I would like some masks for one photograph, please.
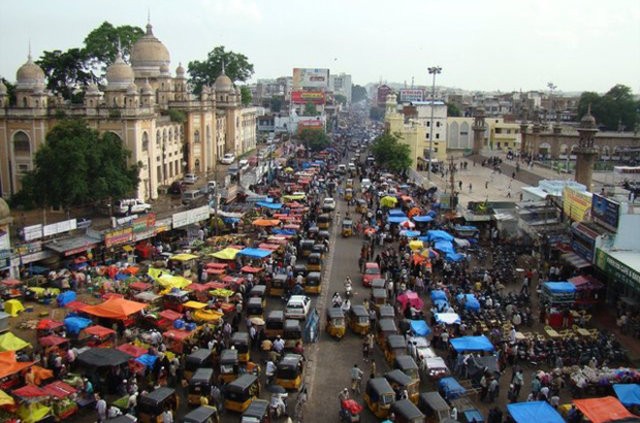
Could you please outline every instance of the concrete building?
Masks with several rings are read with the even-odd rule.
[[[336,95],[341,95],[347,98],[347,104],[351,104],[352,100],[352,78],[350,74],[341,73],[336,75],[330,73],[330,78],[329,89]]]
[[[27,62],[16,72],[16,103],[11,103],[5,86],[0,83],[0,180],[1,195],[6,198],[20,190],[22,174],[33,169],[35,153],[45,141],[46,134],[53,128],[61,117],[82,118],[93,128],[101,132],[111,132],[117,135],[131,152],[130,162],[143,164],[140,174],[140,184],[135,194],[140,199],[157,198],[159,186],[168,184],[181,178],[185,172],[204,173],[213,172],[218,158],[227,151],[239,155],[255,146],[255,109],[242,109],[239,90],[223,72],[212,87],[204,87],[199,98],[190,92],[182,65],[177,66],[174,77],[170,71],[170,54],[166,47],[155,37],[151,23],[146,25],[146,32],[132,47],[130,65],[119,55],[106,71],[106,84],[103,88],[93,84],[86,87],[84,104],[72,104],[51,96],[46,90],[45,75],[41,68],[33,62],[30,53]]]

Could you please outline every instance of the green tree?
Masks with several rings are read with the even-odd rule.
[[[274,96],[270,99],[268,107],[270,108],[271,112],[280,112],[282,108],[282,106],[284,102],[284,97],[282,96]]]
[[[191,61],[188,65],[188,71],[191,76],[190,81],[193,85],[195,94],[199,94],[203,85],[213,85],[218,76],[222,73],[223,67],[226,75],[233,81],[247,81],[254,73],[254,66],[250,63],[245,55],[231,51],[225,51],[224,46],[218,46],[208,53],[206,60],[202,61]]]
[[[603,126],[608,130],[618,130],[620,124],[627,130],[634,130],[639,121],[637,116],[640,109],[640,102],[634,100],[632,92],[630,88],[621,84],[617,84],[602,96],[594,92],[583,92],[579,100],[578,107],[578,115],[580,119],[585,115],[590,105],[591,112],[599,125]]]
[[[326,133],[322,130],[312,129],[303,129],[298,135],[298,137],[310,150],[315,152],[320,151],[326,148],[330,145],[330,140]]]
[[[447,116],[452,117],[459,117],[463,115],[458,107],[458,106],[452,103],[447,103]]]
[[[47,134],[45,143],[35,154],[35,168],[23,178],[23,198],[29,198],[39,207],[61,207],[65,209],[129,195],[134,192],[139,182],[139,164],[131,165],[127,163],[131,154],[117,135],[110,133],[100,134],[89,127],[85,121],[76,119],[62,121]]]
[[[345,96],[340,94],[336,94],[334,97],[335,102],[344,105],[348,104],[347,103],[347,99]]]
[[[411,167],[412,161],[410,154],[410,149],[408,145],[400,142],[401,134],[391,134],[385,132],[374,140],[372,144],[371,150],[376,161],[381,167],[386,168],[394,172],[400,173]]]
[[[303,111],[303,116],[315,116],[319,113],[317,113],[317,108],[315,104],[311,102],[307,102]]]
[[[365,87],[356,84],[352,86],[352,102],[355,103],[359,102],[368,98],[367,91]]]
[[[15,85],[11,83],[3,77],[0,77],[0,81],[2,81],[7,88],[7,93],[9,97],[9,104],[14,105],[16,104]]]
[[[248,106],[251,105],[253,99],[251,91],[248,86],[242,86],[240,87],[241,93],[241,101],[244,106]]]
[[[140,27],[127,25],[115,27],[110,22],[104,21],[101,26],[90,32],[84,41],[85,48],[84,49],[86,56],[89,60],[91,65],[105,71],[107,66],[114,62],[118,51],[118,47],[120,47],[123,59],[128,63],[133,45],[138,39],[144,35],[144,31]]]
[[[95,79],[94,75],[87,66],[87,58],[86,54],[83,50],[76,48],[72,48],[64,52],[60,50],[48,51],[44,51],[37,63],[43,70],[47,79],[47,88],[55,94],[61,94],[63,98],[75,100],[74,102],[81,102],[82,98],[75,98],[74,93],[80,90]]]

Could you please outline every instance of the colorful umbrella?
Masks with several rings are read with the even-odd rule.
[[[409,246],[411,250],[418,250],[422,248],[424,246],[422,241],[416,240],[412,240],[414,241],[409,242]]]
[[[390,196],[384,196],[380,201],[381,206],[388,207],[390,208],[395,206],[396,205],[398,201],[397,198]]]
[[[402,222],[398,225],[406,229],[411,229],[415,228],[415,224],[409,220],[406,220]]]

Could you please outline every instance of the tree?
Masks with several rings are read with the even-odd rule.
[[[452,103],[447,103],[447,116],[452,117],[459,117],[463,115],[458,107],[458,106]]]
[[[334,97],[335,103],[339,103],[346,106],[347,102],[347,100],[346,96],[339,94],[334,95]]]
[[[384,133],[376,138],[372,144],[371,150],[377,163],[382,167],[398,173],[402,172],[411,167],[412,161],[410,154],[410,149],[408,145],[398,142],[401,138],[400,134],[396,134]]]
[[[580,120],[586,113],[590,105],[592,114],[596,119],[597,123],[609,130],[618,130],[620,124],[627,130],[634,130],[639,121],[638,112],[640,109],[640,102],[634,100],[633,95],[630,88],[621,84],[617,84],[602,96],[594,92],[583,92],[579,100],[578,107],[578,116]]]
[[[191,61],[188,65],[188,71],[191,77],[190,80],[194,87],[194,93],[199,94],[203,85],[213,85],[218,76],[222,73],[223,67],[226,75],[233,81],[247,81],[254,73],[254,66],[250,63],[245,55],[231,51],[225,51],[224,46],[218,46],[208,53],[206,60],[202,61]]]
[[[4,84],[7,88],[7,92],[9,99],[9,104],[11,105],[15,105],[17,100],[16,101],[15,89],[15,85],[11,83],[3,77],[0,77],[0,79]]]
[[[310,150],[315,152],[320,151],[326,148],[330,145],[330,140],[326,133],[322,130],[314,129],[307,129],[309,128],[301,130],[298,137]]]
[[[368,98],[367,91],[365,87],[356,84],[352,86],[352,102],[355,103],[359,102]]]
[[[316,116],[317,114],[317,109],[316,105],[312,102],[307,102],[303,111],[303,116]]]
[[[84,49],[86,56],[90,61],[90,65],[95,66],[105,71],[107,66],[114,62],[120,46],[123,59],[127,62],[129,62],[132,48],[135,42],[144,35],[144,31],[140,27],[127,25],[115,27],[110,23],[105,20],[101,26],[90,32],[84,41],[85,47]]]
[[[246,86],[242,86],[240,87],[241,93],[241,101],[244,106],[248,106],[251,105],[252,101],[252,94],[250,89]]]
[[[33,203],[41,207],[60,207],[67,209],[73,206],[79,206],[114,198],[121,198],[134,192],[139,182],[139,164],[129,165],[127,161],[131,154],[117,135],[109,132],[101,135],[89,127],[85,121],[77,119],[60,121],[46,136],[46,142],[35,154],[35,168],[23,178],[23,197],[32,199]]]
[[[87,66],[87,56],[83,50],[76,48],[72,48],[64,52],[60,50],[48,51],[44,51],[37,63],[43,70],[47,78],[47,88],[55,94],[61,94],[63,98],[75,100],[74,102],[81,102],[81,98],[74,98],[74,93],[81,89],[94,80],[94,76],[91,71]]]

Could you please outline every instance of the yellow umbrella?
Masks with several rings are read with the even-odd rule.
[[[15,404],[15,400],[10,395],[5,392],[1,390],[0,391],[0,406],[10,405],[14,405]]]
[[[398,202],[397,198],[390,196],[385,196],[380,200],[380,204],[385,207],[394,207],[397,203]]]
[[[228,247],[224,249],[214,253],[209,254],[209,256],[211,256],[215,258],[226,260],[234,260],[239,250],[229,247]]]
[[[409,242],[409,245],[410,249],[414,251],[423,248],[423,242],[418,240],[413,240]]]
[[[290,173],[294,171],[294,169],[290,167],[288,167],[284,169],[286,171],[284,172]]]

